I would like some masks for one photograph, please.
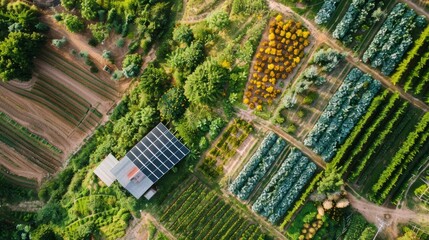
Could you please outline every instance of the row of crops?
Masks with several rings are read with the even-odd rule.
[[[370,0],[352,0],[346,12],[339,23],[336,25],[335,29],[332,34],[334,38],[339,40],[354,50],[359,50],[367,41],[367,37],[369,33],[377,22],[381,20],[382,16],[386,6],[391,0],[380,1]]]
[[[2,142],[39,167],[50,173],[54,173],[62,164],[61,159],[61,154],[52,144],[47,144],[48,142],[39,136],[34,134],[29,131],[24,127],[14,121],[10,121],[6,120],[5,115],[3,115],[0,124],[0,142]]]
[[[278,223],[295,202],[299,202],[293,210],[295,213],[301,204],[305,201],[307,196],[313,189],[315,183],[308,184],[317,170],[316,165],[312,162],[303,153],[296,149],[292,149],[276,170],[274,174],[262,191],[257,197],[252,206],[252,210],[258,214],[266,218],[272,223]],[[254,192],[255,188],[259,185],[283,150],[288,144],[274,133],[270,132],[263,140],[259,147],[229,187],[229,191],[242,200],[248,200],[249,196]],[[309,184],[308,191],[302,194],[303,198],[297,201],[304,189]]]
[[[414,42],[414,46],[408,53],[406,58],[401,62],[391,78],[392,83],[401,85],[406,92],[411,92],[415,95],[426,100],[427,103],[429,103],[429,93],[428,95],[429,86],[429,26],[427,26],[418,39]]]
[[[418,16],[414,10],[409,8],[405,3],[398,3],[392,10],[372,41],[368,48],[363,55],[362,60],[366,63],[370,63],[373,68],[380,68],[382,73],[389,76],[395,69],[402,59],[407,50],[413,43],[413,32],[414,28],[421,29],[426,26],[426,19],[422,16]]]
[[[229,204],[222,200],[215,192],[210,190],[199,181],[194,181],[181,192],[171,205],[167,207],[160,218],[164,226],[181,239],[262,239],[266,236],[261,229],[255,224],[248,220]]]
[[[368,106],[380,88],[381,84],[369,75],[354,67],[348,74],[338,91],[333,95],[324,111],[319,119],[304,141],[305,145],[311,148],[326,161],[330,161],[335,154],[339,145],[343,143],[352,129],[359,119],[365,112]]]
[[[317,169],[316,165],[312,162],[303,154],[298,150],[294,149],[289,154],[263,191],[252,206],[252,210],[265,217],[271,222],[276,223],[283,217],[298,197],[304,188],[311,179]]]
[[[345,142],[338,151],[332,162],[334,165],[342,166],[341,172],[347,176],[349,180],[354,181],[361,185],[370,186],[363,190],[368,193],[372,200],[380,203],[387,199],[389,194],[396,192],[400,186],[410,175],[412,170],[429,146],[427,139],[428,135],[427,130],[428,117],[427,114],[423,116],[420,110],[411,107],[409,103],[402,100],[398,94],[393,94],[386,90],[373,99],[367,111],[353,129]]]
[[[280,154],[286,146],[286,141],[278,137],[275,133],[271,132],[265,138],[262,142],[257,150],[250,159],[245,166],[238,176],[232,183],[229,187],[229,189],[232,193],[238,197],[243,200],[247,200],[256,187],[260,182],[265,175],[272,166]]]
[[[232,123],[228,125],[228,126],[222,134],[216,144],[214,144],[205,156],[204,159],[199,167],[205,175],[212,178],[216,178],[223,174],[223,167],[225,163],[237,153],[237,148],[243,144],[253,130],[253,126],[248,122],[242,119],[234,119]]]

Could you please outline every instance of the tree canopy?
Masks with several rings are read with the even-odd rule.
[[[0,77],[3,81],[7,81],[16,78],[23,81],[31,79],[33,64],[32,60],[36,55],[40,47],[44,40],[44,36],[38,33],[11,32],[6,39],[0,42]]]
[[[343,184],[344,186],[344,181],[343,181],[340,173],[339,173],[337,168],[332,166],[328,164],[328,165],[325,171],[324,176],[318,183],[317,191],[320,193],[332,193],[338,191]]]
[[[132,54],[126,55],[122,63],[123,70],[124,74],[127,78],[136,77],[139,75],[140,71],[140,69],[143,63],[143,59],[140,54],[135,53],[137,54]]]
[[[158,109],[162,118],[169,121],[174,120],[178,120],[184,113],[189,104],[184,94],[184,90],[182,88],[174,87],[176,88],[172,88],[165,93],[160,99],[158,103]]]
[[[185,91],[185,95],[191,103],[200,104],[206,104],[210,105],[213,104],[223,91],[223,88],[226,81],[227,73],[226,69],[222,68],[218,63],[213,60],[209,60],[198,66],[192,74],[188,76],[184,87]]]
[[[140,87],[142,88],[143,92],[152,97],[156,97],[157,98],[161,96],[164,91],[166,90],[170,83],[170,79],[169,77],[165,72],[163,68],[156,68],[153,64],[149,64],[148,66],[142,74],[141,77]]]
[[[44,36],[40,32],[47,29],[43,29],[37,28],[36,25],[40,25],[38,18],[39,15],[36,8],[25,3],[17,1],[19,2],[13,2],[0,6],[0,77],[2,81],[7,81],[15,78],[24,81],[31,79],[33,64],[33,60],[44,41]]]
[[[193,33],[190,27],[182,24],[174,28],[173,35],[173,40],[178,42],[181,43],[186,43],[187,45],[191,44],[191,43],[194,39]]]

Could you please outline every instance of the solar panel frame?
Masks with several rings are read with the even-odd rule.
[[[158,180],[172,168],[190,152],[188,148],[177,139],[168,129],[164,124],[160,123],[155,127],[132,148],[126,155],[154,184]]]

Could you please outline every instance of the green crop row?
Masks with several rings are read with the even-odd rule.
[[[412,74],[409,74],[405,83],[404,88],[405,92],[407,92],[412,89],[412,84],[414,84],[415,80],[415,78],[420,78],[419,77],[421,73],[419,72],[423,69],[425,69],[425,67],[428,61],[429,57],[429,51],[422,56],[417,64],[413,69],[411,73]],[[419,80],[421,79],[417,79]]]
[[[366,166],[367,163],[373,154],[376,152],[377,148],[383,144],[385,139],[389,133],[391,133],[392,130],[394,126],[399,119],[403,114],[408,106],[408,102],[404,102],[399,110],[395,112],[395,114],[393,118],[389,120],[389,121],[382,132],[378,135],[376,139],[371,145],[370,149],[366,152],[365,156],[360,162],[357,168],[353,173],[351,177],[351,181],[357,178],[361,173]]]
[[[407,53],[407,57],[401,62],[397,68],[395,73],[391,76],[391,81],[393,84],[397,84],[403,77],[402,75],[409,69],[409,65],[412,60],[417,56],[420,49],[425,43],[429,38],[428,39],[429,33],[429,25],[428,25],[417,40],[414,43],[414,47]]]
[[[323,172],[320,172],[320,173],[316,175],[306,189],[304,193],[303,193],[298,201],[296,201],[294,206],[288,213],[284,219],[281,225],[280,224],[280,229],[284,229],[286,226],[292,219],[292,218],[299,209],[303,206],[306,201],[308,197],[314,190],[316,185],[319,181],[323,174]]]
[[[62,153],[62,151],[58,148],[50,143],[44,138],[40,136],[29,131],[28,129],[17,122],[15,121],[6,114],[5,113],[0,111],[0,117],[1,121],[7,122],[23,134],[35,140],[40,144],[45,146],[50,149],[58,153]]]
[[[376,97],[375,97],[370,106],[365,114],[354,128],[345,142],[338,151],[335,157],[331,163],[333,166],[337,166],[346,156],[346,155],[354,146],[355,141],[359,140],[358,138],[360,134],[370,121],[371,119],[377,111],[388,95],[389,91],[384,89],[383,93]],[[349,160],[344,164],[345,166],[341,168],[342,175],[347,169],[351,162],[350,159],[352,158],[348,158]]]
[[[395,155],[388,166],[383,172],[377,182],[372,188],[373,194],[376,195],[384,185],[392,176],[392,175],[399,165],[403,164],[405,158],[409,155],[411,150],[415,146],[416,142],[421,136],[421,134],[425,131],[427,126],[429,122],[429,113],[426,113],[417,125],[414,131],[410,133],[400,149]]]
[[[408,155],[404,162],[400,165],[399,172],[396,173],[393,179],[390,179],[387,186],[383,191],[381,194],[381,196],[378,200],[380,203],[383,202],[396,184],[398,180],[406,170],[408,166],[414,159],[414,158],[419,152],[421,148],[426,142],[429,136],[429,131],[426,131],[422,136],[419,141],[419,143],[415,144],[413,147],[413,149]]]
[[[236,239],[241,239],[241,234],[246,234],[246,229],[253,225],[242,216],[232,207],[221,199],[215,192],[210,190],[199,182],[194,182],[178,196],[176,200],[165,211],[160,219],[164,226],[165,226],[180,239],[230,239],[234,234]],[[261,231],[257,237],[264,236]]]
[[[388,103],[384,107],[380,114],[377,114],[377,118],[376,119],[371,125],[368,130],[365,131],[364,135],[360,139],[360,141],[358,145],[354,145],[354,148],[351,155],[348,158],[349,160],[347,164],[345,164],[345,169],[349,168],[348,167],[358,154],[361,153],[370,138],[371,137],[386,118],[395,106],[399,98],[399,94],[394,94],[390,99]]]

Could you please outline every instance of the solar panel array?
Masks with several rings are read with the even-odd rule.
[[[155,182],[160,178],[189,153],[189,149],[184,146],[162,123],[160,123],[150,132],[136,145],[125,155],[153,182]]]

